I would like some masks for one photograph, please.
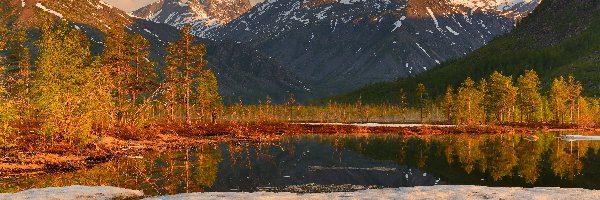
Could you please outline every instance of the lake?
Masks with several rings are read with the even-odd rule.
[[[405,136],[393,134],[373,135],[320,135],[286,136],[276,142],[266,143],[231,142],[185,148],[163,152],[149,152],[117,159],[74,172],[33,175],[26,177],[4,177],[0,182],[0,192],[13,192],[33,188],[57,186],[80,185],[96,186],[101,185],[143,190],[146,195],[154,195],[209,191],[231,192],[244,191],[272,191],[317,192],[355,190],[359,189],[443,185],[466,185],[540,187],[568,187],[592,189],[600,189],[600,141],[564,141],[558,136],[571,133],[540,133],[530,136],[517,134],[497,135],[459,135]]]

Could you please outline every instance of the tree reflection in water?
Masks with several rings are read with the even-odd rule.
[[[516,134],[502,135],[467,135],[415,136],[371,136],[367,137],[347,135],[336,137],[330,141],[337,146],[348,148],[374,159],[387,160],[393,160],[400,164],[412,166],[429,171],[439,177],[444,178],[452,184],[469,184],[499,186],[552,186],[600,188],[600,181],[592,181],[600,176],[599,158],[600,141],[580,141],[570,142],[557,139],[558,133],[537,133],[538,141],[529,141],[525,139],[525,135]],[[586,170],[591,176],[581,176]],[[544,175],[544,181],[538,180]],[[455,170],[458,166],[462,170]],[[585,162],[590,163],[584,167]]]
[[[311,135],[289,136],[272,143],[233,142],[197,147],[189,147],[167,152],[147,152],[140,157],[122,158],[74,172],[46,174],[0,180],[0,192],[13,192],[25,189],[74,185],[104,185],[143,190],[146,195],[170,194],[207,191],[228,191],[232,190],[255,191],[259,187],[266,187],[313,183],[342,184],[380,184],[391,187],[434,184],[433,180],[444,180],[439,184],[452,184],[529,187],[534,186],[567,187],[577,187],[600,190],[600,141],[582,141],[568,142],[557,139],[558,133],[537,133],[537,141],[529,141],[521,134],[495,135],[454,135],[404,136],[391,134],[379,135]],[[407,182],[404,178],[406,171],[412,169],[421,171],[436,177],[425,180],[425,174],[418,180]],[[379,169],[383,165],[396,171],[361,170],[366,169]],[[330,170],[311,171],[310,167]]]
[[[114,160],[100,165],[70,173],[52,174],[45,174],[28,177],[11,178],[0,181],[0,192],[15,192],[30,188],[59,187],[73,185],[87,185],[91,186],[104,185],[134,189],[143,189],[145,194],[173,194],[194,191],[204,191],[205,188],[212,186],[216,179],[218,170],[218,164],[222,159],[219,151],[213,147],[207,146],[196,148],[185,148],[179,151],[169,152],[150,152],[144,155],[142,159],[138,157],[133,157]]]

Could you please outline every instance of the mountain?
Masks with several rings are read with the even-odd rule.
[[[478,80],[489,75],[494,71],[499,71],[516,78],[527,69],[534,69],[539,73],[546,92],[553,78],[572,74],[581,81],[584,88],[583,95],[600,97],[600,33],[600,2],[595,0],[544,0],[534,12],[520,22],[516,29],[509,34],[498,38],[463,58],[445,63],[439,67],[416,76],[395,81],[372,84],[350,93],[332,98],[338,101],[351,102],[361,98],[364,103],[398,102],[398,92],[402,87],[409,95],[414,93],[414,89],[418,83],[424,83],[432,96],[442,95],[448,85],[458,87],[460,83],[468,77]]]
[[[154,22],[166,24],[180,28],[185,25],[191,25],[196,35],[201,35],[205,32],[228,22],[238,17],[249,10],[251,8],[251,4],[249,0],[161,0],[136,10],[131,14]]]
[[[38,21],[36,13],[45,13],[51,16],[68,20],[74,28],[83,29],[92,41],[92,49],[97,54],[104,48],[102,41],[106,32],[114,21],[120,21],[125,23],[128,31],[132,33],[139,34],[151,42],[151,60],[159,62],[157,71],[164,67],[165,49],[169,43],[177,40],[179,31],[174,27],[128,16],[128,14],[101,1],[93,0],[78,1],[66,0],[12,0],[10,1],[0,1],[0,22],[9,24],[13,26],[31,28]],[[297,94],[298,100],[305,100],[303,94],[307,92],[306,87],[302,81],[280,63],[244,44],[229,40],[214,41],[201,38],[195,38],[199,41],[207,45],[208,53],[205,58],[209,61],[208,67],[214,70],[219,82],[221,95],[229,102],[238,102],[239,98],[245,103],[256,103],[268,95],[272,97],[274,102],[283,102],[290,92]],[[35,34],[36,30],[31,29],[34,36],[40,34]]]
[[[311,97],[328,96],[350,91],[370,83],[412,76],[433,68],[443,62],[461,57],[486,44],[493,39],[509,32],[514,28],[516,22],[533,10],[538,4],[538,0],[498,0],[492,1],[472,0],[328,0],[268,0],[255,6],[237,19],[202,34],[203,36],[217,41],[229,39],[245,43],[263,52],[284,64],[311,86]]]

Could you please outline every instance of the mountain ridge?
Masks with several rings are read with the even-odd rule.
[[[584,95],[593,96],[600,96],[600,51],[600,37],[597,33],[600,29],[600,2],[592,0],[544,0],[532,14],[523,20],[515,30],[509,34],[498,38],[463,58],[448,62],[435,69],[416,76],[395,81],[375,83],[351,92],[322,100],[323,101],[355,102],[359,99],[366,103],[397,103],[400,89],[404,89],[408,95],[412,95],[418,83],[423,83],[433,97],[443,94],[447,86],[457,86],[468,77],[478,80],[489,75],[494,71],[499,71],[507,75],[512,75],[514,79],[528,69],[536,70],[540,75],[544,89],[547,91],[552,79],[561,76],[565,77],[571,74],[581,81],[584,87]]]
[[[21,6],[21,0],[6,2],[2,2],[7,9],[0,13],[2,17],[0,22],[6,22],[12,26],[26,28],[33,32],[37,31],[33,27],[38,20],[36,12],[42,13],[71,22],[72,27],[83,30],[91,40],[93,52],[97,55],[104,47],[103,42],[104,34],[110,27],[115,20],[124,23],[128,32],[141,35],[151,42],[151,52],[150,59],[158,62],[157,71],[161,70],[164,64],[165,49],[169,42],[177,41],[179,31],[175,27],[139,19],[128,15],[123,11],[97,0],[76,1],[72,3],[68,0],[25,0],[25,6]],[[209,62],[207,67],[213,70],[219,80],[220,92],[229,103],[238,102],[238,98],[246,103],[258,103],[262,99],[270,95],[274,102],[284,102],[290,92],[296,93],[299,100],[305,100],[303,94],[307,92],[301,80],[275,60],[268,59],[266,55],[247,46],[231,40],[214,41],[201,38],[195,40],[206,44],[208,52],[206,58]],[[20,20],[25,16],[32,16],[26,21]]]

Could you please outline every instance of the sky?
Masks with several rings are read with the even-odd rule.
[[[128,12],[136,10],[144,6],[157,1],[159,0],[103,0],[103,1],[119,8],[123,10]],[[262,0],[250,0],[253,5],[259,2],[264,1]]]

